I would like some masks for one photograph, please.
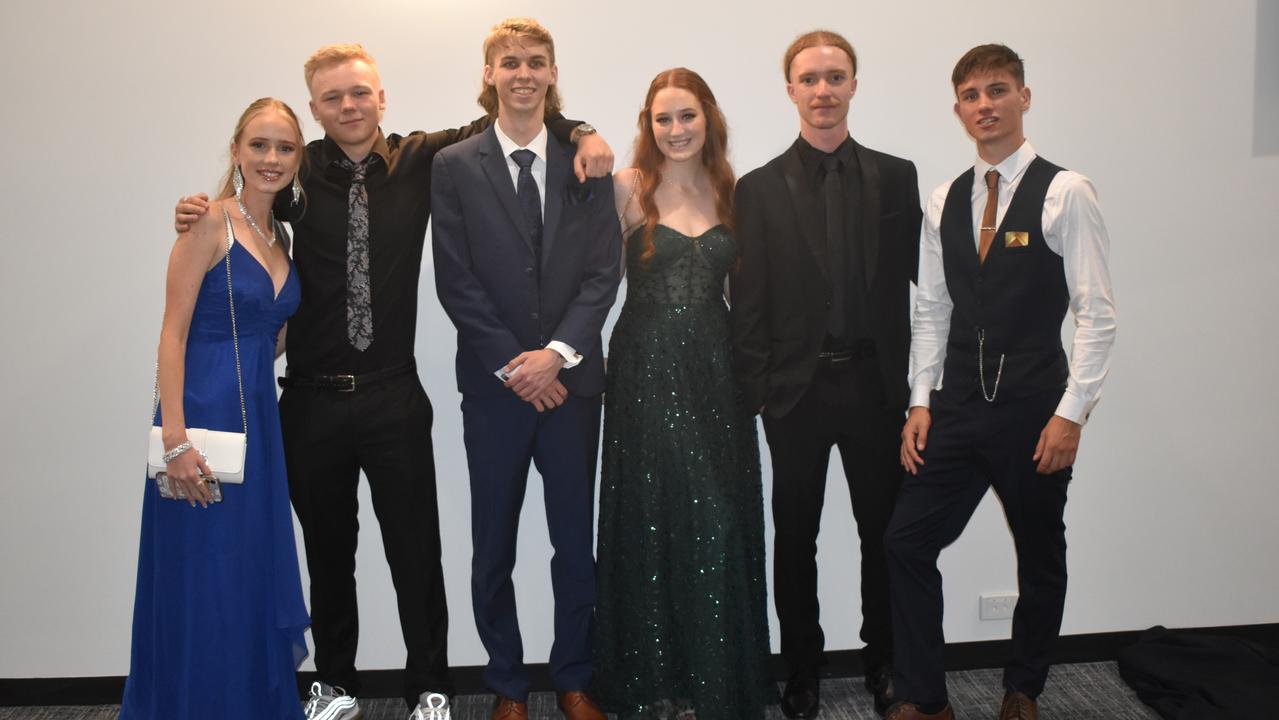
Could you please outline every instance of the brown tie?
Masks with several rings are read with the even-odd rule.
[[[985,174],[986,185],[988,190],[986,203],[980,227],[979,261],[983,264],[994,240],[996,230],[996,214],[998,202],[998,183],[1000,175],[996,170],[992,169]]]

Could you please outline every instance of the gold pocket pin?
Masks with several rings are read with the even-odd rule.
[[[1005,233],[1005,248],[1026,247],[1029,243],[1029,233],[1022,231],[1010,231]]]

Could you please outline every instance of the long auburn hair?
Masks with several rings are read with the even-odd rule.
[[[702,108],[706,121],[706,137],[701,153],[702,165],[707,169],[714,194],[718,219],[731,231],[733,227],[733,196],[735,176],[727,156],[727,125],[723,114],[711,90],[701,76],[688,68],[678,67],[660,72],[650,84],[643,107],[638,116],[638,133],[633,150],[633,164],[640,172],[640,182],[637,193],[644,220],[643,243],[640,262],[645,265],[655,253],[653,234],[660,216],[654,196],[662,178],[661,170],[665,157],[657,145],[652,127],[652,106],[658,91],[667,88],[677,88],[686,90],[695,96]]]

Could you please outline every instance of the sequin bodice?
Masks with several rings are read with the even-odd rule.
[[[660,223],[654,228],[653,238],[655,253],[645,264],[639,260],[644,248],[642,227],[631,235],[627,250],[627,303],[689,304],[722,301],[724,277],[734,261],[736,253],[733,238],[723,225],[718,225],[695,237],[686,236]]]

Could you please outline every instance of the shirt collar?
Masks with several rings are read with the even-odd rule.
[[[829,154],[837,156],[841,159],[844,168],[849,168],[854,166],[856,162],[856,155],[853,142],[850,135],[831,153],[827,153],[814,147],[801,136],[798,145],[799,155],[807,176],[819,180],[823,177],[822,162],[823,158]]]
[[[340,162],[349,159],[339,145],[330,137],[326,135],[321,144],[321,158],[323,168]],[[375,141],[366,160],[374,156],[380,157],[383,164],[389,166],[389,157],[390,153],[388,143],[379,127]]]
[[[548,135],[545,123],[543,123],[539,132],[526,146],[521,146],[501,131],[500,122],[494,121],[492,125],[497,139],[504,155],[509,160],[512,152],[519,149],[526,149],[531,151],[545,163],[547,159],[547,149]]]
[[[975,177],[980,180],[992,168],[999,172],[1001,183],[1007,185],[1017,181],[1037,155],[1032,145],[1027,139],[1018,149],[997,165],[992,165],[978,157],[974,165]]]

